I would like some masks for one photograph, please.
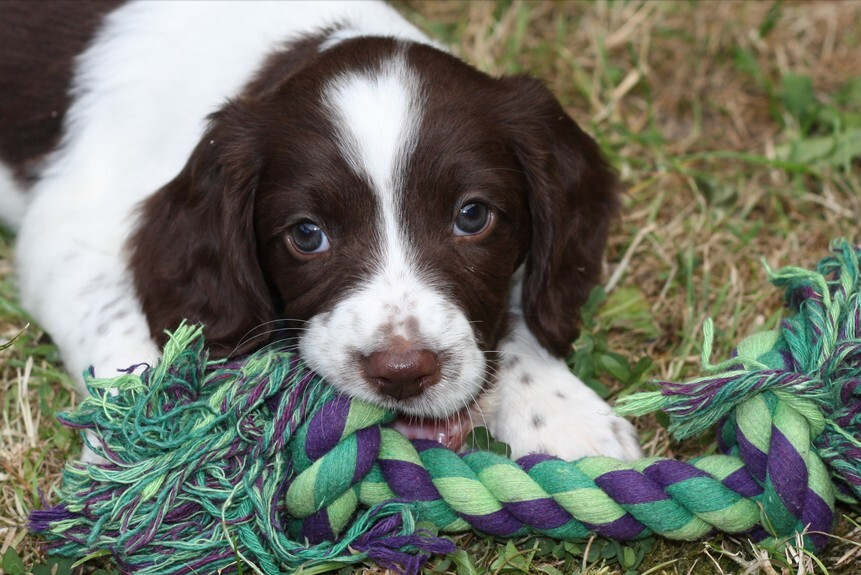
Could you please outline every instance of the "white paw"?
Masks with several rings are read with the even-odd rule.
[[[615,414],[611,407],[594,392],[573,375],[563,361],[545,354],[506,355],[503,359],[496,387],[490,393],[490,405],[483,409],[492,411],[493,415],[488,418],[488,427],[495,438],[510,444],[514,459],[532,452],[548,453],[566,460],[575,460],[584,456],[601,455],[628,461],[644,456],[633,425],[625,419]]]

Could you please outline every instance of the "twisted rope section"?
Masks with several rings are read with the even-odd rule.
[[[718,440],[723,453],[743,455],[759,479],[772,435],[759,436],[745,430],[750,423],[740,417],[739,407],[748,400],[766,392],[772,393],[771,406],[777,401],[795,409],[807,420],[813,451],[824,461],[837,488],[836,497],[852,506],[861,500],[861,272],[859,268],[859,248],[843,240],[834,240],[830,255],[821,261],[814,272],[790,266],[770,274],[772,283],[784,289],[787,308],[792,312],[783,320],[778,329],[754,334],[739,343],[734,357],[716,366],[708,366],[712,374],[685,383],[659,382],[660,390],[620,401],[620,411],[634,415],[661,408],[671,416],[670,430],[679,439],[702,433],[719,422]],[[789,428],[779,428],[775,441],[794,436],[793,445],[801,446],[803,436]],[[704,350],[710,350],[712,333],[708,322]]]
[[[345,419],[363,420],[368,426],[341,439],[329,452],[316,443],[316,434],[298,432],[305,440],[300,450],[320,457],[306,457],[285,498],[288,513],[296,519],[290,525],[292,535],[318,542],[335,538],[360,504],[370,507],[391,500],[410,501],[418,519],[433,522],[441,531],[456,532],[472,529],[504,538],[534,533],[566,540],[582,540],[594,534],[625,541],[655,534],[678,540],[696,540],[716,531],[746,534],[757,540],[786,538],[808,530],[807,548],[820,549],[833,522],[834,506],[833,487],[823,463],[810,448],[810,429],[806,416],[767,392],[745,402],[738,408],[744,431],[738,436],[767,446],[762,452],[748,449],[739,456],[715,455],[688,463],[662,458],[644,459],[629,465],[609,458],[591,457],[569,463],[540,453],[514,461],[492,453],[480,451],[459,455],[432,441],[409,441],[392,429],[376,427],[372,413],[363,413],[365,405],[336,398],[321,408],[306,425],[345,429]],[[358,457],[352,448],[348,465],[341,447],[352,444],[369,429],[374,429],[375,454],[369,451]]]

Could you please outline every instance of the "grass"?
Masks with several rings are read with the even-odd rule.
[[[577,369],[610,395],[628,394],[650,379],[678,380],[698,374],[702,324],[710,316],[716,325],[714,359],[724,358],[745,334],[775,325],[781,313],[781,297],[767,282],[761,264],[812,266],[825,254],[829,240],[840,235],[857,242],[861,208],[861,64],[861,2],[501,2],[409,1],[396,4],[404,13],[467,60],[491,74],[527,72],[545,79],[572,115],[597,137],[617,168],[625,185],[624,214],[613,231],[607,256],[606,300],[598,306],[577,358]],[[6,573],[69,570],[69,564],[51,565],[23,527],[24,516],[57,481],[63,461],[78,449],[78,439],[55,424],[50,414],[75,402],[54,348],[16,305],[9,273],[10,235],[0,236],[0,339],[16,342],[0,352],[0,549]],[[458,538],[462,553],[432,561],[427,570],[438,573],[642,573],[695,574],[728,573],[856,573],[861,550],[858,516],[845,508],[832,545],[817,558],[759,549],[743,539],[722,536],[700,543],[674,543],[656,539],[627,546],[600,540],[569,545],[543,539],[506,542],[469,535]],[[658,417],[637,422],[648,453],[685,458],[715,449],[710,438],[673,444]],[[362,572],[379,573],[372,565]]]

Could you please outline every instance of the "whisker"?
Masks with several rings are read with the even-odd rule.
[[[271,335],[282,331],[297,332],[307,331],[306,327],[298,327],[267,329],[263,331],[258,331],[268,326],[281,324],[287,322],[294,322],[302,324],[308,324],[306,320],[284,318],[263,322],[247,331],[237,343],[227,357],[233,357],[237,350],[251,342],[258,339],[267,338]]]

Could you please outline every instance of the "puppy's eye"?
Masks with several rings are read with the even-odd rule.
[[[303,222],[293,226],[290,231],[289,236],[289,243],[298,253],[306,255],[324,253],[330,249],[330,244],[327,236],[320,227],[312,222]]]
[[[459,211],[456,217],[454,225],[454,234],[460,236],[467,236],[476,235],[484,231],[488,228],[492,218],[492,212],[488,206],[480,202],[471,202],[464,205]]]

